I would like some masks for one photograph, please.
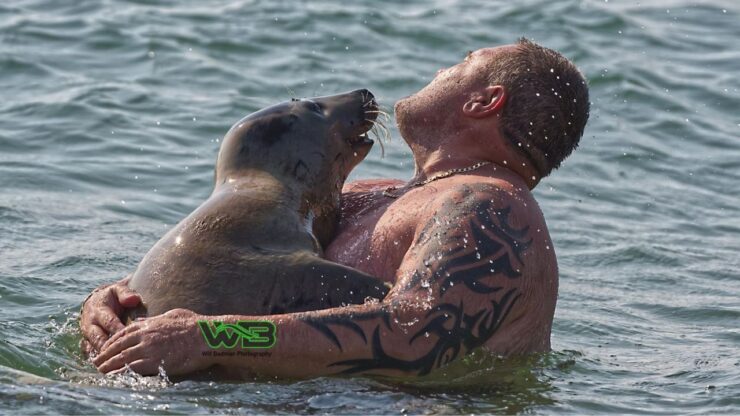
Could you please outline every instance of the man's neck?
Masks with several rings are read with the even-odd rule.
[[[460,128],[454,133],[449,133],[448,129],[440,128],[438,132],[425,131],[426,135],[419,136],[420,131],[415,131],[414,140],[406,140],[413,153],[415,164],[415,171],[410,183],[423,181],[435,175],[454,169],[461,169],[473,166],[478,163],[487,161],[516,175],[531,189],[539,182],[539,175],[529,161],[517,152],[513,152],[508,149],[503,138],[496,136],[492,136],[487,139],[489,145],[481,149],[481,141],[477,139],[483,132],[467,130]]]
[[[424,158],[415,157],[416,164],[414,177],[412,182],[425,180],[435,175],[455,169],[459,169],[469,167],[484,162],[491,162],[483,158],[463,155],[452,155],[447,152],[442,152],[440,149],[426,154]]]
[[[477,171],[496,176],[500,176],[509,182],[521,184],[531,189],[538,183],[532,176],[523,178],[522,174],[512,167],[516,163],[522,163],[517,160],[509,160],[492,157],[486,157],[486,155],[467,155],[465,154],[453,155],[449,152],[440,149],[421,155],[414,155],[415,159],[415,173],[413,178],[408,182],[411,184],[425,181],[434,176],[457,169],[462,169],[475,166],[480,163],[490,162],[488,164],[480,167]]]

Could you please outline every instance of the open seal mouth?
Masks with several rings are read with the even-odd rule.
[[[369,128],[368,130],[361,134],[357,136],[351,137],[345,139],[351,146],[353,148],[365,146],[370,146],[374,144],[374,140],[371,139],[368,135]]]
[[[378,113],[378,105],[372,93],[366,89],[361,91],[362,102],[359,117],[361,121],[359,134],[358,134],[345,139],[353,148],[371,146],[375,143],[368,135],[371,130],[375,126]]]

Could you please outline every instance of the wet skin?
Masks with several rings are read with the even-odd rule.
[[[557,262],[544,219],[530,190],[538,181],[524,160],[493,132],[498,130],[496,115],[505,103],[505,90],[487,84],[477,75],[484,66],[505,48],[479,50],[460,64],[442,72],[422,91],[397,103],[396,115],[401,133],[413,151],[419,179],[484,160],[491,163],[468,174],[459,174],[415,188],[394,180],[359,181],[344,186],[342,214],[337,235],[325,252],[326,258],[358,269],[394,285],[382,302],[290,314],[263,316],[220,315],[207,317],[182,309],[134,323],[123,330],[114,314],[139,302],[136,296],[120,284],[106,287],[90,299],[82,315],[82,327],[93,348],[102,351],[93,361],[101,372],[120,372],[126,362],[136,371],[152,375],[161,364],[169,374],[183,374],[215,366],[227,367],[244,377],[256,374],[285,377],[305,377],[341,373],[406,374],[423,375],[480,347],[503,355],[547,351],[558,286]],[[199,318],[232,322],[243,320],[270,320],[276,324],[278,342],[267,357],[203,357],[201,351],[207,349],[195,323]],[[399,185],[395,199],[382,195],[388,185]],[[450,117],[440,118],[443,109]]]

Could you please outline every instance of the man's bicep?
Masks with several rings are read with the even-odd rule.
[[[519,208],[509,195],[498,192],[483,192],[472,187],[468,193],[443,205],[418,233],[414,245],[404,260],[395,294],[413,298],[428,306],[422,325],[415,329],[414,337],[434,338],[437,344],[431,351],[436,366],[444,364],[473,349],[484,345],[508,322],[512,320],[512,313],[523,295],[522,275],[526,266],[526,255],[533,242],[529,226],[520,218],[514,218]]]
[[[514,281],[521,276],[525,263],[525,256],[533,241],[528,224],[516,215],[517,207],[513,198],[502,192],[477,192],[470,188],[467,194],[462,194],[459,200],[451,200],[435,211],[435,215],[421,227],[398,272],[397,280],[404,291],[434,288],[438,296],[442,297],[457,286],[475,294],[488,294],[497,292],[504,283]]]

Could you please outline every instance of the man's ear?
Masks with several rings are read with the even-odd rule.
[[[474,118],[484,118],[499,113],[503,108],[507,96],[504,87],[500,85],[489,85],[483,89],[472,94],[470,99],[463,105],[463,112],[466,116]]]

